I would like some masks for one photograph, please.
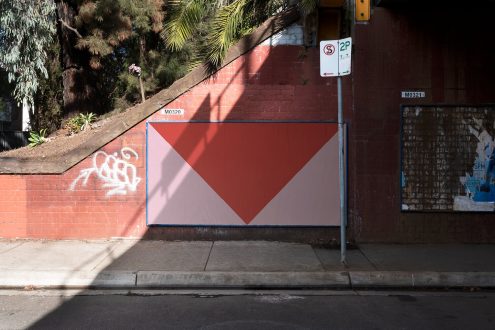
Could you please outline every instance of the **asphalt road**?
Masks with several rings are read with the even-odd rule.
[[[274,293],[261,295],[233,295],[229,296],[207,293],[192,295],[165,295],[153,296],[131,295],[111,295],[77,296],[66,298],[54,295],[46,296],[38,293],[18,295],[0,295],[0,328],[7,329],[34,328],[34,329],[71,329],[75,328],[94,329],[259,329],[495,329],[495,293],[484,292],[468,293],[404,293],[394,292],[378,293],[374,292],[362,293],[340,293],[323,295],[307,295],[303,292],[279,294]]]

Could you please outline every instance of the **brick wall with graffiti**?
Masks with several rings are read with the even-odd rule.
[[[138,237],[147,229],[142,220],[144,216],[145,170],[145,140],[143,132],[144,124],[134,128],[121,137],[108,144],[73,168],[61,175],[0,175],[0,232],[2,237],[59,238],[85,238]]]
[[[60,175],[0,175],[0,237],[80,238],[141,237],[153,231],[146,225],[146,121],[143,121],[72,168]],[[147,121],[301,121],[336,121],[336,82],[319,77],[318,49],[302,47],[302,28],[296,25],[270,38],[246,54],[241,56],[223,68],[214,76],[191,89],[150,117]],[[180,109],[180,111],[165,111],[168,109]],[[347,84],[346,94],[351,89]]]

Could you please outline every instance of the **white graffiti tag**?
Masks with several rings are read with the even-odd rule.
[[[128,191],[135,192],[137,187],[142,178],[137,177],[137,171],[135,165],[127,162],[133,158],[138,159],[138,154],[132,149],[128,147],[125,147],[120,150],[120,155],[116,152],[110,155],[103,151],[96,152],[93,157],[93,167],[81,170],[79,175],[72,183],[69,190],[73,191],[81,179],[82,181],[82,186],[86,186],[89,178],[93,173],[103,182],[103,188],[107,188],[110,189],[106,192],[106,196],[121,195],[126,195]]]

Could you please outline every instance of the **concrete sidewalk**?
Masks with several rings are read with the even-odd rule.
[[[130,289],[163,288],[339,288],[345,289],[394,287],[399,288],[495,287],[495,245],[474,245],[452,244],[422,245],[362,244],[358,249],[348,250],[348,266],[340,264],[340,250],[314,247],[304,244],[257,241],[175,242],[124,240],[79,241],[0,240],[0,288],[48,287],[55,288],[126,288]]]

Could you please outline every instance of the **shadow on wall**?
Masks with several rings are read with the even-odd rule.
[[[490,16],[494,5],[484,1],[471,5],[463,5],[453,2],[447,6],[441,1],[437,8],[431,3],[421,5],[407,0],[408,5],[391,8],[375,7],[370,23],[365,25],[355,25],[355,37],[353,85],[354,95],[349,145],[349,191],[350,229],[357,241],[365,242],[467,242],[493,242],[495,230],[492,214],[472,213],[436,212],[433,217],[429,212],[401,212],[400,177],[401,106],[451,105],[472,106],[494,103],[495,67],[492,63],[495,56],[495,45],[486,41],[492,33]],[[401,97],[401,91],[425,91],[425,98],[408,99]],[[433,186],[422,187],[425,194],[438,192]],[[435,154],[429,162],[441,162]],[[422,167],[419,174],[426,170]]]
[[[336,88],[335,83],[319,77],[318,49],[291,45],[272,47],[264,44],[237,59],[222,69],[209,80],[195,87],[167,106],[167,108],[182,108],[193,115],[186,119],[191,121],[335,121],[337,116]],[[141,239],[182,240],[278,240],[293,241],[330,240],[334,237],[338,237],[338,228],[299,228],[199,227],[149,227]],[[184,146],[180,155],[184,158],[193,158],[195,165],[205,161],[202,151],[220,142],[222,138],[222,129],[213,133],[205,128],[197,128],[191,129],[186,127],[177,137],[175,143]],[[184,173],[180,166],[173,167],[163,165],[171,163],[168,154],[159,166],[161,172],[160,185],[148,191],[149,198],[159,193],[169,201],[188,193],[186,189],[180,184],[192,179],[193,172]],[[70,300],[63,303],[60,307],[37,322],[32,327],[42,327],[55,324],[60,327],[73,326],[72,320],[76,320],[79,307],[74,301]],[[138,253],[131,244],[127,244],[128,251],[124,252],[102,271],[118,269],[123,270],[153,270],[153,262],[163,263],[163,260],[135,260]],[[140,199],[139,205],[129,210],[131,219],[121,231],[121,236],[126,236],[137,222],[144,224],[145,199]],[[139,170],[139,175],[142,179],[135,193],[144,193],[145,178],[144,165]],[[118,194],[114,196],[106,196],[111,203],[124,203],[125,199],[120,200]],[[149,121],[165,120],[170,119],[157,113],[151,117]],[[102,192],[102,196],[111,189],[120,189],[110,185]],[[59,319],[62,314],[75,316],[73,318]],[[165,186],[174,186],[173,192],[164,189]],[[145,128],[143,122],[137,126],[141,131]],[[136,158],[129,152],[129,160]],[[81,177],[78,185],[86,178]],[[207,242],[197,242],[201,244],[212,244]],[[119,138],[125,141],[126,135]],[[125,159],[124,154],[118,159]],[[132,179],[127,183],[132,186]],[[70,323],[59,323],[65,320]]]

